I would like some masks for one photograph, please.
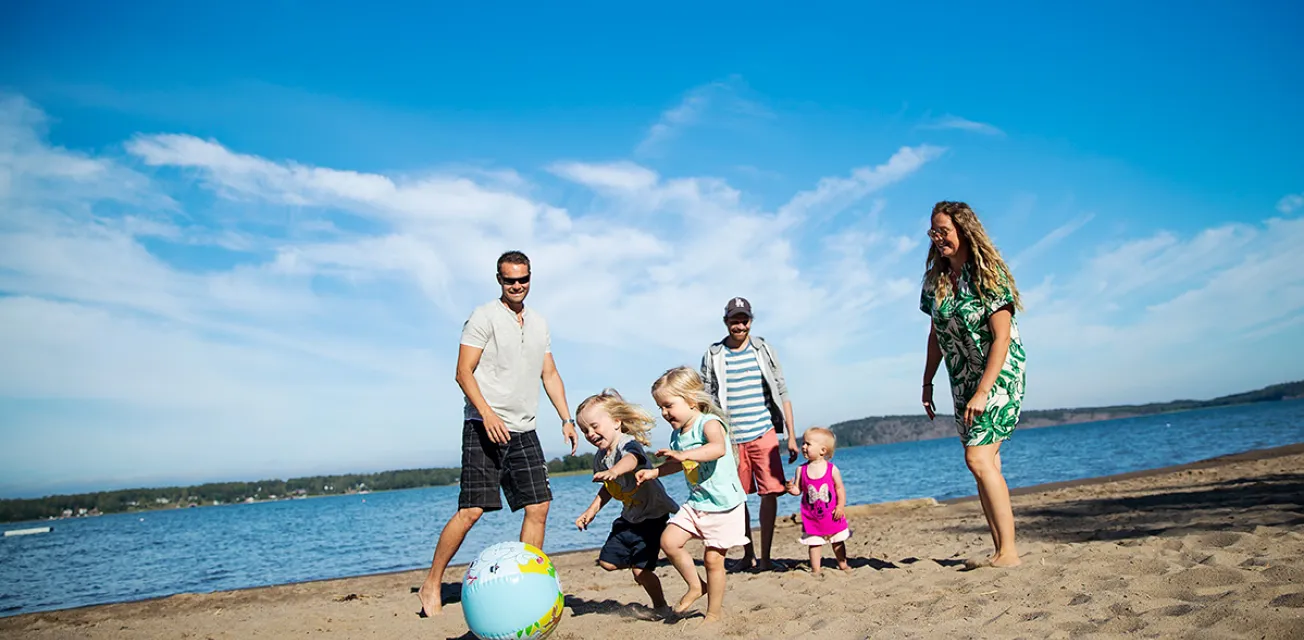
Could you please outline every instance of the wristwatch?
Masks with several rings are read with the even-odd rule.
[[[563,425],[570,423],[573,427],[576,424],[574,419],[570,418],[563,420]]]

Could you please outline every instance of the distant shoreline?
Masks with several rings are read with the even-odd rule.
[[[1165,415],[1183,414],[1199,410],[1259,405],[1268,402],[1286,402],[1304,399],[1304,381],[1274,385],[1250,392],[1225,396],[1206,401],[1181,400],[1173,402],[1072,409],[1029,410],[1019,424],[1021,429],[1033,429]],[[938,414],[935,420],[929,421],[926,416],[910,415],[874,417],[836,423],[831,426],[846,448],[924,441],[954,437],[951,414]],[[105,512],[96,514],[0,520],[0,525],[14,525],[22,523],[42,523],[103,515],[145,513],[190,508],[179,505]],[[73,497],[83,498],[122,491],[159,491],[192,488],[201,484],[187,487],[142,488],[93,492],[82,494],[61,494],[36,498],[0,499],[0,503],[48,500]],[[295,497],[256,500],[250,502],[196,503],[194,508],[260,503],[309,498],[365,494],[361,492],[347,493],[321,493]],[[381,493],[391,491],[457,485],[453,482],[388,489],[369,489],[366,493]],[[884,424],[894,433],[904,431],[909,435],[878,442]],[[574,471],[554,472],[550,476],[558,477],[590,473],[589,468]],[[1051,420],[1045,416],[1057,414],[1069,419]],[[354,476],[388,474],[395,471],[383,471],[372,474],[349,474]],[[1147,411],[1145,407],[1154,407],[1158,410]],[[864,432],[873,432],[867,437]]]

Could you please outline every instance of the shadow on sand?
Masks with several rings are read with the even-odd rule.
[[[1130,497],[1106,497],[1069,501],[1036,507],[1016,508],[1015,515],[1020,537],[1024,539],[1069,543],[1075,542],[1132,540],[1156,536],[1189,534],[1195,532],[1251,531],[1259,525],[1298,526],[1304,523],[1304,473],[1285,473],[1248,479],[1237,479],[1199,484],[1149,495]],[[980,519],[973,524],[946,528],[952,532],[987,532]]]

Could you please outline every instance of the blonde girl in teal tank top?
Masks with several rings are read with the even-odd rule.
[[[652,394],[663,417],[673,428],[669,448],[659,450],[655,455],[666,460],[656,468],[637,471],[636,478],[640,483],[683,471],[690,491],[689,498],[669,521],[661,539],[662,549],[685,581],[688,590],[674,608],[675,613],[683,613],[703,596],[707,596],[706,620],[721,619],[725,580],[724,558],[729,548],[746,545],[744,506],[745,495],[739,479],[727,422],[707,392],[698,371],[687,366],[666,371],[652,386]],[[702,540],[705,549],[703,564],[706,570],[706,580],[702,581],[690,553],[684,547],[693,538]]]

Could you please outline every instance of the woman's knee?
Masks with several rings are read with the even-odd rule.
[[[985,476],[1000,473],[1000,467],[992,451],[975,447],[966,449],[965,454],[965,461],[968,468],[975,477],[980,479]]]

